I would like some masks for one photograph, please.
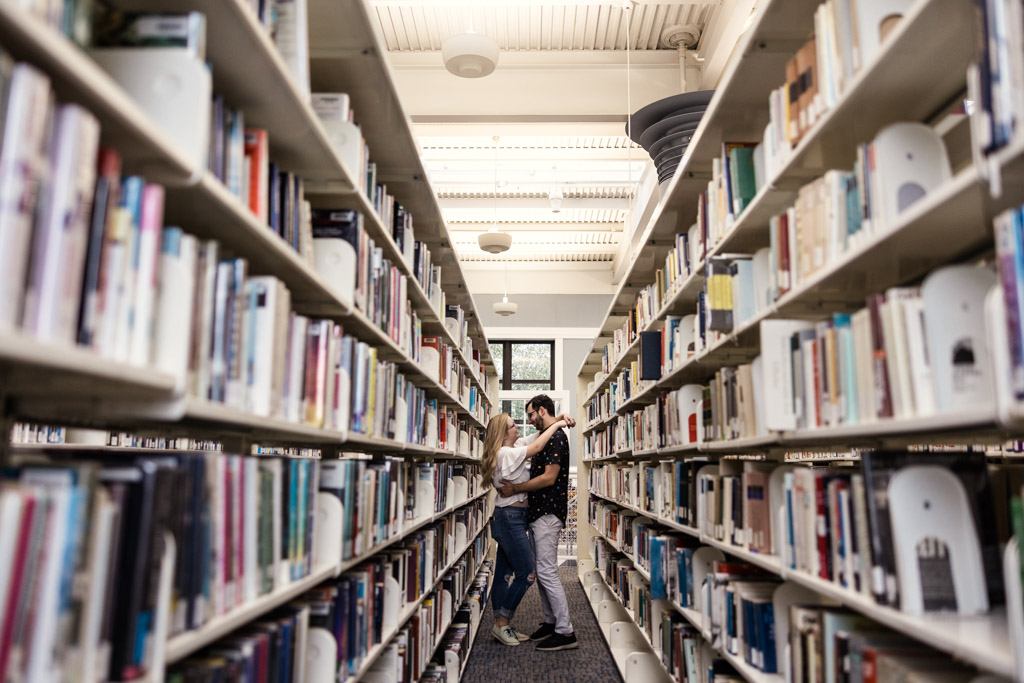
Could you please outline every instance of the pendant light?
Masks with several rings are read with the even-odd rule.
[[[508,262],[505,260],[504,269],[504,276],[505,280],[504,285],[504,294],[501,302],[495,302],[493,305],[493,312],[504,317],[510,316],[516,313],[518,308],[518,304],[508,300]]]
[[[492,225],[489,231],[478,235],[478,245],[482,250],[491,254],[497,254],[508,250],[512,242],[512,236],[505,232],[499,232],[497,227],[498,177],[498,144],[500,140],[499,136],[493,136],[494,146],[494,198],[492,220]]]

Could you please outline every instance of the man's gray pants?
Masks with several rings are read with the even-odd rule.
[[[555,632],[564,635],[572,634],[574,630],[570,620],[567,599],[557,571],[558,543],[559,534],[564,525],[558,517],[552,514],[548,514],[530,523],[531,541],[534,549],[536,578],[546,622],[555,624]]]

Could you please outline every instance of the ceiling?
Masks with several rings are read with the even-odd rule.
[[[755,0],[669,0],[626,3],[556,0],[542,3],[481,0],[369,0],[377,15],[403,104],[415,125],[425,165],[473,291],[499,291],[504,284],[498,262],[518,271],[543,270],[586,271],[591,284],[596,270],[610,292],[628,246],[631,200],[650,157],[625,136],[626,113],[678,92],[714,86],[753,9]],[[461,79],[445,71],[440,51],[445,38],[471,30],[497,40],[501,50],[496,72],[481,79]],[[490,255],[477,248],[476,235],[493,228],[513,233],[513,247],[501,255]],[[662,38],[685,24],[699,29],[700,39],[685,55]]]

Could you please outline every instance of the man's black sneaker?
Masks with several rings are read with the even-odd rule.
[[[554,632],[551,636],[539,643],[536,647],[537,650],[546,651],[556,651],[561,650],[574,649],[578,647],[578,642],[575,634],[563,635]]]
[[[529,638],[532,641],[540,641],[545,639],[554,634],[555,625],[553,624],[545,622],[541,624],[540,628],[531,634]]]

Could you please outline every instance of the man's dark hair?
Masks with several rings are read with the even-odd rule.
[[[543,407],[551,417],[555,417],[555,409],[553,400],[545,394],[539,394],[528,401],[526,405],[527,412],[531,407],[535,410]]]

